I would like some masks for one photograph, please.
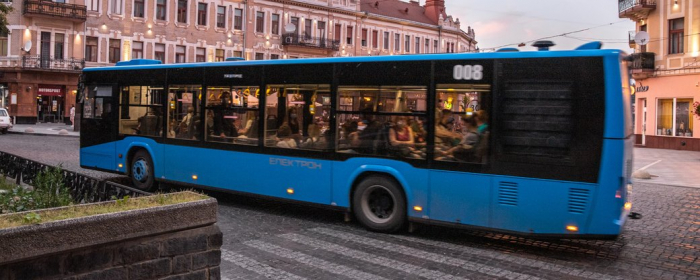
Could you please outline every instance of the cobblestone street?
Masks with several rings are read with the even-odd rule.
[[[700,189],[637,182],[632,193],[633,211],[644,215],[641,220],[629,220],[622,235],[616,241],[582,240],[537,240],[492,233],[427,226],[419,226],[414,233],[404,232],[396,235],[378,234],[367,231],[354,221],[347,223],[343,221],[343,214],[328,210],[216,192],[206,192],[219,200],[218,224],[224,235],[221,264],[222,279],[700,279]],[[49,164],[63,163],[65,168],[81,172],[78,162],[78,139],[23,135],[1,135],[0,150]],[[89,170],[90,175],[98,177],[115,176]],[[51,150],[45,147],[51,142]]]

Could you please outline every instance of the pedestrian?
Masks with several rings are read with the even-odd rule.
[[[71,127],[74,127],[75,111],[75,109],[74,105],[71,105],[70,114]]]

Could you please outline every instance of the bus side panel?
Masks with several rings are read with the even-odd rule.
[[[100,144],[92,146],[86,147],[82,147],[80,150],[80,165],[84,167],[94,168],[107,170],[116,171],[117,169],[115,162],[116,146],[115,142],[107,142],[109,143]]]
[[[165,145],[163,158],[165,179],[175,181],[237,191],[314,203],[330,205],[330,186],[332,166],[331,162],[320,160],[228,151],[169,145]]]
[[[600,234],[619,234],[626,219],[628,212],[624,211],[624,205],[628,198],[626,186],[629,181],[629,177],[631,173],[632,147],[635,139],[631,137],[628,139],[604,139],[603,155],[600,172],[600,184],[592,219],[591,218],[590,231]],[[620,198],[616,197],[618,194],[618,189]]]
[[[430,207],[428,208],[431,220],[436,220],[485,227],[489,227],[491,201],[490,196],[491,183],[492,179],[491,176],[445,171],[432,171],[430,178]]]
[[[546,180],[498,176],[493,178],[492,199],[493,210],[492,214],[491,227],[531,234],[581,234],[586,233],[586,222],[592,207],[592,198],[595,193],[595,184],[580,184]],[[570,232],[566,230],[566,226],[575,226],[579,228],[579,232]]]
[[[375,172],[387,174],[394,177],[401,185],[404,189],[406,197],[409,217],[423,217],[424,213],[414,210],[414,206],[419,206],[426,208],[428,200],[428,170],[416,168],[407,163],[399,161],[373,158],[353,158],[346,161],[334,163],[333,182],[333,197],[332,201],[341,207],[350,207],[352,195],[351,191],[355,180],[362,174],[366,172]]]

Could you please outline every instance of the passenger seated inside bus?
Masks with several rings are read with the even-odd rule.
[[[475,153],[475,149],[480,139],[479,135],[477,132],[477,125],[475,117],[463,116],[461,119],[461,123],[463,138],[458,145],[446,150],[435,153],[445,157],[444,160],[446,160],[450,157],[454,157],[454,159],[461,161],[472,162],[476,161]]]
[[[328,146],[325,137],[321,135],[321,131],[318,125],[314,124],[310,124],[307,128],[308,137],[299,144],[299,147],[303,149],[324,149]]]
[[[283,123],[279,128],[277,132],[277,142],[276,147],[292,149],[296,149],[297,145],[296,141],[292,138],[292,132],[290,127],[287,123]]]
[[[161,124],[162,120],[158,110],[154,110],[149,107],[145,115],[138,118],[138,126],[134,129],[137,135],[153,136],[160,136],[162,132]]]
[[[365,154],[384,154],[383,147],[379,147],[379,143],[383,140],[383,130],[385,129],[385,125],[376,120],[374,115],[372,114],[373,110],[367,106],[363,111],[362,118],[362,122],[365,126],[363,130],[358,134],[359,141],[359,145],[355,145],[355,149],[360,153]]]
[[[361,143],[359,136],[358,127],[358,122],[354,120],[351,120],[342,125],[340,134],[338,142],[338,150],[344,152],[355,153],[356,149],[360,147]]]

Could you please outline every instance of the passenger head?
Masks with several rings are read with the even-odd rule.
[[[350,122],[345,124],[344,126],[345,130],[348,134],[354,132],[358,131],[358,122],[356,121],[352,121]]]
[[[246,116],[246,120],[250,120],[253,119],[253,120],[257,118],[256,116],[256,112],[254,111],[247,111]]]
[[[463,116],[462,119],[463,123],[469,128],[476,128],[477,126],[476,122],[475,117],[471,116]]]
[[[194,112],[194,108],[192,107],[188,107],[187,112],[189,113],[187,114],[192,114]]]
[[[475,118],[478,125],[479,124],[488,123],[488,116],[485,110],[478,110],[474,115]]]
[[[402,128],[406,126],[407,124],[407,117],[403,116],[400,116],[396,118],[396,126],[400,128]]]
[[[297,111],[295,107],[291,107],[290,109],[289,107],[288,113],[289,121],[293,121],[292,120],[296,121],[297,119]]]
[[[441,117],[442,115],[441,122],[441,123],[445,124],[449,124],[453,122],[454,122],[453,113],[451,110],[447,109],[443,109],[442,112]]]
[[[279,128],[277,132],[277,137],[280,138],[287,138],[291,136],[291,130],[290,126],[286,123],[283,123]]]
[[[368,121],[368,122],[373,120],[374,119],[374,115],[372,113],[374,112],[372,108],[373,107],[367,106],[361,110],[361,115],[362,119]]]

